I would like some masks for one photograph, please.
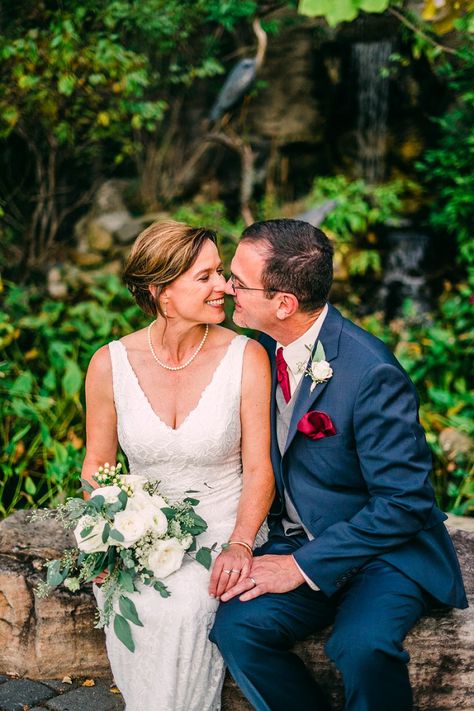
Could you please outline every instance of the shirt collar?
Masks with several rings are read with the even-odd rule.
[[[318,317],[308,329],[296,340],[285,346],[277,342],[276,347],[276,351],[279,347],[283,347],[283,355],[288,367],[295,376],[302,372],[299,369],[299,364],[303,363],[306,364],[310,355],[308,348],[312,349],[319,335],[322,326],[328,312],[328,304],[326,303],[323,309]]]

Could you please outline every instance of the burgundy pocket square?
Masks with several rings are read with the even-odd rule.
[[[336,430],[330,417],[326,413],[318,411],[310,411],[303,416],[299,421],[296,429],[312,440],[322,439],[323,438],[332,436],[336,434]]]

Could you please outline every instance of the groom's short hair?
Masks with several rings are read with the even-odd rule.
[[[300,309],[309,312],[318,309],[326,303],[333,280],[333,247],[327,236],[319,229],[304,221],[289,219],[276,219],[254,223],[246,228],[242,234],[241,241],[261,243],[264,248],[265,264],[262,274],[262,284],[270,298],[277,291],[290,292],[298,298]]]

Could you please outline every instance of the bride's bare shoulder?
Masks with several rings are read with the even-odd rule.
[[[229,344],[235,337],[239,335],[237,332],[230,328],[223,326],[215,325],[211,327],[213,332],[216,344],[224,346]]]
[[[147,328],[143,328],[131,333],[124,336],[120,338],[120,342],[124,345],[128,352],[145,350],[148,346],[147,337]]]
[[[104,345],[97,350],[93,355],[90,361],[88,371],[89,376],[101,378],[111,373],[111,359],[109,345]],[[128,334],[119,339],[129,353],[146,349],[146,329],[142,329]]]

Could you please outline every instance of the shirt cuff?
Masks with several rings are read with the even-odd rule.
[[[304,577],[305,581],[311,589],[315,591],[319,591],[320,589],[305,573],[298,564],[295,559],[293,555],[292,557],[299,571],[302,575]]]

